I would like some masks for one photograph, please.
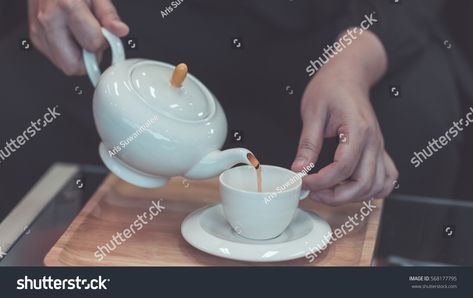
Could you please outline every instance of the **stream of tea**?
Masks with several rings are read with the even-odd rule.
[[[253,154],[249,153],[248,152],[247,157],[253,167],[255,168],[257,176],[257,190],[258,192],[262,192],[262,174],[261,167],[259,162]]]

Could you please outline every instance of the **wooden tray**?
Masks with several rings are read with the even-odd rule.
[[[210,266],[294,265],[299,266],[369,266],[372,258],[381,211],[382,200],[375,201],[377,208],[351,232],[331,245],[311,263],[306,258],[290,261],[271,263],[257,263],[233,261],[213,256],[200,251],[188,244],[180,234],[181,223],[188,214],[199,208],[219,201],[217,178],[193,181],[178,177],[171,179],[170,183],[164,187],[152,190],[135,187],[110,174],[44,259],[44,264],[50,266]],[[166,208],[133,235],[99,262],[95,254],[98,246],[105,246],[118,231],[122,231],[131,225],[137,219],[137,215],[147,211],[153,200]],[[326,220],[334,229],[344,224],[350,216],[360,212],[361,203],[355,203],[337,207],[330,207],[316,203],[310,200],[304,200],[301,204],[303,208],[313,210]]]

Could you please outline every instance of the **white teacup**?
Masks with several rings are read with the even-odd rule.
[[[257,192],[257,179],[256,170],[251,166],[239,166],[225,171],[219,176],[220,188],[220,193],[223,205],[224,212],[228,222],[238,234],[247,238],[261,240],[274,238],[280,235],[289,225],[292,220],[298,205],[299,200],[304,199],[310,192],[306,190],[301,190],[302,181],[300,177],[301,175],[287,169],[275,166],[266,165],[262,165],[262,192]]]

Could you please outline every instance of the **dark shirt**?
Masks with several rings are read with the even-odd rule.
[[[234,0],[184,0],[164,17],[162,13],[173,2],[152,0],[132,1],[114,1],[120,15],[130,27],[130,36],[137,39],[137,49],[127,49],[126,57],[138,57],[174,63],[187,62],[191,72],[211,90],[222,104],[228,119],[228,139],[224,148],[240,146],[252,150],[263,163],[289,167],[295,155],[301,129],[300,101],[306,85],[312,77],[307,69],[311,61],[321,56],[326,46],[333,44],[339,34],[350,27],[358,25],[374,11],[378,20],[370,29],[380,38],[388,55],[389,66],[388,75],[373,88],[372,98],[388,149],[400,171],[402,192],[451,197],[457,181],[470,178],[473,162],[466,158],[471,147],[465,147],[468,131],[463,132],[455,141],[417,170],[409,162],[412,151],[418,151],[434,136],[438,136],[465,112],[463,105],[471,105],[471,73],[457,47],[442,21],[443,1],[431,0],[403,0],[398,4],[385,0],[326,0]],[[92,87],[86,77],[67,77],[36,51],[24,52],[18,49],[18,41],[28,36],[27,25],[11,30],[20,17],[26,19],[25,1],[0,1],[0,34],[0,64],[2,68],[2,101],[0,134],[5,141],[14,136],[47,107],[59,104],[64,116],[42,135],[26,145],[0,167],[1,180],[0,193],[19,199],[54,161],[63,161],[85,163],[100,163],[97,152],[98,139],[92,115]],[[323,154],[316,164],[316,169],[332,160],[335,140],[324,142]],[[393,84],[402,86],[402,98],[393,100],[387,90]],[[240,143],[231,137],[236,130],[244,137]],[[444,46],[444,40],[452,40],[454,45],[450,50]],[[234,38],[240,38],[241,48],[234,48]],[[84,90],[80,97],[73,90],[78,86]],[[103,68],[110,62],[106,58]]]

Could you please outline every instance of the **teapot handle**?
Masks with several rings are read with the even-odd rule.
[[[120,39],[105,28],[101,28],[103,34],[110,45],[112,53],[112,65],[120,62],[125,60],[125,56],[124,49],[123,45]],[[94,87],[96,86],[99,80],[101,73],[94,53],[89,52],[83,48],[83,58],[86,70],[89,77]]]

